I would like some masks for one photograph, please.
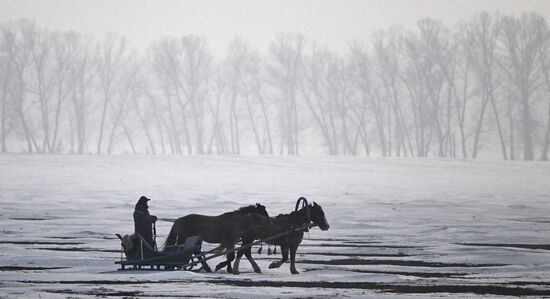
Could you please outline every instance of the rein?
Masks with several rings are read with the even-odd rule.
[[[153,236],[154,248],[157,252],[158,250],[156,240],[157,235],[156,228],[156,222],[153,222]]]

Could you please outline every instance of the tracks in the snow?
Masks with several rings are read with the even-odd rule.
[[[253,279],[238,279],[234,275],[229,279],[218,279],[202,278],[182,280],[127,280],[125,276],[120,280],[19,280],[14,283],[37,286],[54,284],[61,285],[81,284],[85,288],[45,288],[44,292],[72,295],[90,295],[108,297],[138,296],[143,297],[170,297],[170,295],[156,293],[152,291],[130,291],[116,288],[127,285],[186,284],[202,283],[219,287],[225,285],[239,288],[260,287],[276,287],[309,288],[339,290],[369,290],[402,294],[425,294],[436,293],[519,296],[550,296],[550,282],[533,280],[527,280],[515,282],[502,279],[483,279],[478,276],[502,268],[512,273],[517,265],[501,263],[477,263],[453,258],[453,262],[443,261],[442,254],[434,254],[434,246],[414,246],[407,244],[387,244],[355,238],[321,239],[306,239],[298,251],[297,261],[303,273],[329,273],[333,277],[352,275],[355,281],[330,281],[315,281],[319,276],[312,276],[314,281],[293,281],[284,276],[279,280],[266,280],[261,274]],[[117,242],[106,241],[107,235],[98,234],[81,237],[51,237],[35,240],[1,240],[0,244],[16,245],[22,250],[52,251],[80,253],[91,259],[98,258],[94,253],[103,253],[101,259],[105,259],[105,254],[113,254],[113,261],[118,255]],[[452,246],[494,248],[498,250],[524,250],[531,253],[538,253],[550,250],[550,244],[456,243]],[[41,272],[54,273],[58,271],[65,273],[70,272],[70,268],[53,266],[27,265],[0,265],[0,272]],[[281,254],[269,256],[254,254],[256,260],[274,260],[279,258]],[[84,246],[92,239],[97,247]],[[105,248],[100,246],[108,242],[109,246]],[[364,279],[358,279],[358,275],[364,275]]]

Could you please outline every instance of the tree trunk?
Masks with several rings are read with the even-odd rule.
[[[200,116],[197,110],[197,106],[195,97],[191,101],[191,106],[193,114],[194,123],[197,136],[196,145],[196,153],[200,155],[204,154],[203,145],[203,136],[202,128],[200,124]]]
[[[490,99],[495,115],[495,117],[500,143],[503,156],[503,159],[506,160],[508,159],[507,154],[506,146],[505,144],[504,137],[501,126],[500,119],[495,101],[491,90],[489,93]]]
[[[479,145],[479,140],[483,123],[483,120],[486,108],[487,105],[489,100],[488,97],[484,91],[484,93],[482,99],[482,105],[477,124],[476,129],[474,141],[474,145],[472,154],[472,158],[475,159],[477,158],[478,149]]]
[[[140,109],[135,96],[133,94],[131,97],[133,105],[139,120],[146,135],[147,140],[152,151],[153,155],[156,155],[156,150],[155,145],[152,138],[150,130],[144,117],[141,113]],[[135,150],[132,145],[133,150],[135,151]]]
[[[102,113],[101,115],[100,128],[98,140],[96,153],[101,155],[101,147],[103,136],[104,126],[107,109],[109,102],[109,98],[108,91],[104,91],[104,99]]]
[[[5,91],[3,96],[2,98],[1,107],[2,105],[1,120],[1,150],[2,154],[7,152],[6,141],[6,133],[7,135],[5,123],[6,121],[6,96],[7,92]]]
[[[267,136],[269,151],[270,155],[274,154],[273,144],[272,139],[270,126],[269,119],[266,108],[264,103],[263,98],[260,94],[259,99],[264,119],[265,127],[266,132]]]
[[[543,148],[542,153],[541,160],[546,161],[548,161],[548,154],[550,139],[550,102],[549,100],[548,111],[548,117],[547,122],[545,135]]]
[[[260,140],[257,128],[255,123],[253,114],[249,99],[247,95],[245,101],[246,104],[250,122],[252,128],[256,143],[258,151],[259,154],[263,155],[264,153],[264,148]]]
[[[131,147],[133,154],[137,154],[136,148],[135,148],[133,140],[129,131],[124,121],[122,121],[122,124],[123,130]],[[154,149],[153,147],[153,154],[155,154]]]
[[[524,149],[524,160],[530,161],[533,160],[534,155],[533,152],[532,129],[532,121],[530,112],[529,99],[528,93],[526,90],[522,90],[522,117],[523,127]]]

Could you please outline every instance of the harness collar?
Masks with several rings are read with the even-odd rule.
[[[295,211],[298,211],[299,206],[300,208],[300,202],[301,204],[302,209],[305,209],[306,213],[306,220],[307,224],[311,223],[311,217],[310,206],[308,203],[307,199],[304,197],[300,197],[297,201],[295,207]]]

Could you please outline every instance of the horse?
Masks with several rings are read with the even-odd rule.
[[[257,216],[256,223],[261,223],[263,224],[253,226],[246,232],[242,238],[242,246],[251,244],[255,240],[267,238],[278,234],[292,230],[290,234],[265,242],[267,243],[281,247],[282,258],[280,261],[272,262],[268,268],[278,268],[288,260],[288,254],[290,250],[290,270],[292,274],[299,274],[295,267],[295,257],[297,249],[303,238],[303,233],[308,229],[300,230],[293,230],[313,223],[319,226],[321,230],[326,231],[330,227],[327,221],[323,210],[321,206],[315,202],[310,205],[305,197],[300,197],[296,203],[295,211],[288,214],[281,214],[275,217],[265,219],[264,216]],[[233,273],[238,274],[240,259],[244,253],[250,261],[251,257],[251,247],[239,251],[233,267]],[[228,255],[227,260],[217,265],[216,270],[232,262],[232,256]],[[301,202],[302,208],[297,210]]]
[[[241,216],[234,216],[233,221],[234,225],[228,229],[230,236],[239,236],[243,241],[242,245],[248,244],[249,237],[247,237],[253,227],[262,227],[266,226],[271,225],[271,217],[258,214],[249,214],[245,217]],[[232,251],[226,254],[227,262],[222,262],[216,266],[215,271],[227,266],[227,272],[230,273],[238,274],[238,270],[234,271],[231,266],[231,262],[235,259],[235,253]],[[252,257],[250,250],[246,250],[242,252],[239,258],[244,254],[256,273],[261,273],[261,270],[257,264]],[[249,220],[243,225],[243,220],[244,220]],[[236,244],[239,240],[236,238],[234,238]],[[228,247],[234,248],[234,244]],[[234,219],[236,218],[243,218],[241,219]],[[249,241],[253,242],[254,240]]]
[[[249,228],[255,224],[254,220],[256,215],[269,218],[269,215],[263,205],[257,203],[256,205],[252,205],[240,208],[234,211],[225,213],[217,216],[208,216],[196,214],[191,214],[177,219],[172,226],[164,244],[163,251],[168,251],[170,247],[183,244],[188,237],[197,235],[201,237],[203,241],[210,243],[222,244],[216,249],[224,249],[231,250],[235,244]],[[228,271],[232,272],[231,267],[228,265]],[[252,259],[251,263],[255,264]],[[234,258],[234,252],[232,257]]]

